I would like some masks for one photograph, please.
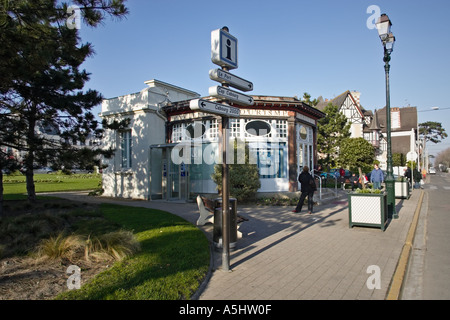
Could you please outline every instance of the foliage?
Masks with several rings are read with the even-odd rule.
[[[406,164],[406,156],[404,154],[400,153],[395,153],[392,155],[393,165],[394,166],[405,166]]]
[[[382,190],[378,189],[369,188],[363,189],[359,189],[359,188],[355,190],[354,193],[361,194],[382,194],[383,192]]]
[[[258,168],[254,161],[250,161],[250,152],[247,144],[245,144],[245,163],[241,164],[234,160],[233,163],[228,165],[229,175],[230,196],[234,197],[239,201],[243,201],[254,200],[258,189],[261,187]],[[222,192],[222,164],[217,164],[214,168],[214,172],[212,176],[213,181],[215,182],[220,193]],[[239,143],[239,145],[235,139],[234,148],[234,153],[235,159],[242,151],[238,149],[245,143]]]
[[[339,112],[339,108],[330,103],[323,111],[326,115],[324,118],[319,119],[318,124],[318,137],[317,139],[318,151],[321,156],[319,163],[324,167],[335,167],[338,161],[339,147],[343,140],[350,137],[350,127],[352,125],[348,122],[346,116]]]
[[[301,101],[311,106],[316,106],[319,102],[319,100],[317,99],[313,99],[311,102],[311,95],[309,93],[305,92],[304,91],[303,97]]]
[[[447,148],[436,155],[435,162],[436,166],[440,164],[441,164],[446,168],[450,167],[450,148]]]
[[[31,215],[24,214],[0,219],[0,253],[10,256],[38,251],[45,256],[72,260],[80,256],[84,260],[84,250],[88,250],[88,259],[103,258],[106,253],[109,258],[112,254],[120,259],[109,269],[99,274],[79,289],[62,293],[57,299],[116,299],[127,300],[136,299],[145,300],[190,299],[207,273],[210,260],[208,240],[202,232],[190,223],[181,218],[160,210],[104,204],[89,209],[81,204],[60,199],[44,201],[38,198],[38,203],[20,202],[37,210],[36,206],[48,204],[48,210],[39,209],[38,213]],[[53,208],[53,204],[58,204],[59,208]]]
[[[25,153],[23,163],[26,169],[28,199],[34,202],[36,198],[32,167],[36,164],[46,165],[57,161],[65,155],[66,159],[80,159],[86,155],[72,146],[73,142],[79,141],[84,142],[90,135],[101,136],[101,130],[91,111],[102,99],[101,94],[94,90],[83,91],[84,84],[89,80],[89,72],[80,69],[84,61],[93,54],[92,44],[81,44],[77,28],[70,28],[66,23],[69,17],[67,4],[49,0],[24,1],[1,1],[0,6],[0,90],[0,145],[18,150]],[[76,0],[72,3],[79,6],[85,23],[90,26],[96,26],[104,20],[106,14],[116,17],[123,17],[127,12],[122,0]]]
[[[99,260],[108,260],[113,259],[119,261],[134,254],[140,250],[140,245],[130,231],[123,230],[119,230],[103,234],[95,235],[69,234],[69,236],[62,232],[55,236],[41,240],[36,250],[37,257],[52,259],[66,259],[73,262],[82,257],[88,261],[92,259]]]
[[[194,226],[181,218],[159,210],[135,207],[131,211],[129,207],[105,204],[101,204],[101,210],[107,219],[117,223],[129,230],[133,230],[141,248],[139,253],[114,264],[111,268],[97,275],[94,279],[77,290],[69,291],[59,295],[58,299],[72,299],[93,300],[106,299],[125,300],[164,300],[189,299],[197,289],[201,280],[205,277],[209,263],[209,255],[208,242],[203,233]]]
[[[339,153],[339,157],[338,162],[340,166],[344,167],[348,167],[353,172],[358,172],[358,168],[361,168],[363,172],[367,172],[371,170],[371,167],[373,163],[374,155],[374,147],[367,141],[363,138],[348,138],[343,140],[340,146]]]
[[[437,122],[427,121],[429,122],[420,123],[419,126],[419,134],[425,137],[427,142],[428,141],[433,142],[433,143],[437,143],[441,142],[441,140],[446,138],[448,135],[445,131],[445,129],[443,128],[441,123]]]

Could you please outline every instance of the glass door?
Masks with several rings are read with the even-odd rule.
[[[168,199],[171,200],[179,199],[180,197],[180,165],[176,164],[174,164],[171,160],[169,165],[168,182]]]

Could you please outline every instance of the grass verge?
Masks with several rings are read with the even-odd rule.
[[[90,239],[90,246],[98,252],[95,247],[101,247],[111,255],[120,255],[120,261],[115,262],[111,267],[88,281],[78,290],[66,291],[58,295],[56,299],[77,300],[75,299],[92,300],[114,299],[119,300],[146,300],[189,299],[197,289],[207,273],[210,259],[209,244],[204,234],[193,225],[179,217],[163,211],[153,209],[104,204],[97,206],[50,198],[42,198],[34,205],[22,200],[4,201],[11,215],[0,218],[0,257],[16,257],[26,255],[32,256],[40,251],[51,257],[54,251],[57,257],[62,251],[70,261],[69,264],[77,264],[70,246],[80,247],[80,240]],[[139,246],[138,252],[131,255],[118,253],[117,241],[123,244],[123,239],[116,240],[118,235],[129,239],[126,233],[132,233]],[[126,232],[117,234],[117,230]],[[83,269],[81,275],[83,284]]]
[[[147,299],[162,300],[189,299],[193,293],[197,290],[201,280],[206,276],[209,264],[209,254],[208,241],[201,231],[185,220],[163,211],[151,209],[102,204],[101,211],[108,220],[120,224],[124,229],[132,230],[140,244],[141,250],[136,255],[115,263],[111,268],[101,273],[78,290],[68,291],[59,295],[57,299],[87,299],[143,300]]]

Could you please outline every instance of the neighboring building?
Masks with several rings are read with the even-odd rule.
[[[217,193],[216,186],[211,177],[217,159],[221,126],[221,116],[190,110],[189,101],[199,97],[196,93],[157,81],[152,79],[151,85],[161,90],[157,91],[148,88],[137,94],[106,100],[102,106],[101,117],[129,117],[131,121],[130,129],[122,132],[108,131],[103,145],[116,147],[115,157],[109,160],[109,166],[103,173],[104,195],[131,198],[178,200],[186,200],[194,198],[198,194]],[[241,116],[237,119],[229,118],[229,136],[231,141],[245,141],[254,156],[260,172],[261,187],[259,192],[294,192],[298,190],[298,168],[308,164],[312,169],[317,162],[317,120],[324,116],[322,112],[293,97],[253,96],[255,103],[251,106],[233,106],[241,108]],[[214,100],[210,96],[202,99]],[[176,91],[179,95],[173,96]]]
[[[387,170],[387,151],[386,128],[386,108],[382,108],[374,113],[363,108],[360,102],[360,93],[356,91],[347,91],[331,100],[320,98],[317,107],[321,112],[330,103],[339,107],[339,111],[345,115],[351,124],[351,138],[355,138],[362,137],[374,146],[376,150],[376,159],[380,161],[380,166],[383,170]],[[418,131],[417,111],[415,107],[407,107],[403,108],[391,108],[391,143],[392,153],[402,153],[406,158],[406,154],[411,151],[417,151]]]
[[[371,111],[368,111],[363,108],[360,103],[360,93],[356,91],[347,91],[336,97],[330,100],[324,100],[320,98],[316,108],[322,111],[330,104],[334,105],[338,107],[340,112],[346,116],[349,122],[351,122],[351,126],[350,130],[351,134],[351,138],[363,137],[364,128],[370,124],[372,116],[373,115]]]
[[[417,146],[418,136],[418,122],[417,107],[405,107],[401,108],[395,107],[391,109],[391,150],[393,155],[397,153],[402,154],[406,157],[409,152],[415,152],[418,154]],[[387,167],[387,137],[386,114],[386,107],[382,108],[382,109],[375,111],[375,115],[374,119],[377,119],[381,130],[380,149],[377,158],[380,162],[380,167],[385,170]]]

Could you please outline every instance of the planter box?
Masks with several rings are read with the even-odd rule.
[[[405,181],[403,182],[399,181],[395,181],[395,198],[405,199],[409,199],[410,195],[409,186],[409,182]]]
[[[348,196],[349,224],[350,228],[354,226],[380,227],[383,232],[385,229],[386,223],[388,219],[387,202],[387,195],[384,193],[380,194],[360,193],[349,193]]]

